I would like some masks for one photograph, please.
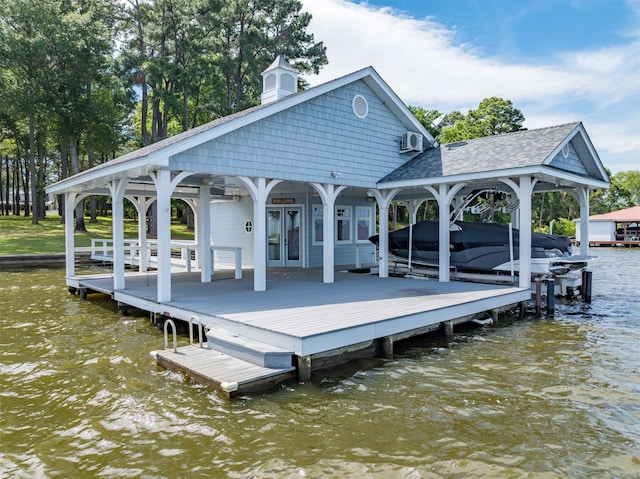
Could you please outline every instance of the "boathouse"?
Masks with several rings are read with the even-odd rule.
[[[628,208],[603,214],[588,216],[589,227],[588,244],[591,246],[640,246],[640,205]],[[581,235],[581,219],[576,219],[576,242],[580,244],[585,236]]]
[[[114,239],[104,248],[114,267],[109,275],[78,275],[75,271],[73,221],[66,221],[66,282],[71,291],[107,293],[120,303],[170,318],[204,324],[208,347],[157,353],[158,363],[177,368],[232,395],[294,377],[306,379],[313,368],[349,358],[359,350],[393,353],[393,341],[442,327],[449,332],[454,324],[530,299],[531,196],[539,192],[565,190],[577,196],[583,220],[589,217],[589,191],[608,186],[608,177],[582,123],[578,122],[444,145],[439,145],[371,66],[315,87],[298,92],[298,74],[282,56],[264,71],[261,105],[227,116],[125,155],[49,186],[46,192],[65,195],[65,216],[70,219],[78,202],[92,194],[111,196]],[[520,227],[520,275],[516,285],[492,285],[450,281],[449,244],[449,214],[470,192],[480,189],[503,192],[514,200],[513,222]],[[388,215],[391,204],[404,201],[415,223],[418,207],[425,201],[437,201],[439,214],[439,261],[437,281],[390,277],[387,252]],[[172,242],[170,231],[171,198],[182,198],[196,213],[195,242]],[[124,238],[123,219],[125,197],[138,209],[139,225],[137,238]],[[151,203],[157,202],[158,238],[147,239],[146,220]],[[379,251],[367,239],[377,232],[381,236]],[[374,274],[353,274],[349,270],[362,271],[370,265]],[[229,263],[235,266],[231,274],[219,267]],[[587,236],[588,221],[582,221],[582,234]]]

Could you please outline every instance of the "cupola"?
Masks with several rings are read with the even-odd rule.
[[[298,76],[298,72],[292,68],[286,59],[280,54],[271,65],[261,73],[263,80],[263,92],[261,96],[261,104],[267,104],[278,100],[297,92]]]

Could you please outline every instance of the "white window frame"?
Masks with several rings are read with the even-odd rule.
[[[312,245],[323,245],[324,227],[324,222],[323,211],[324,207],[321,203],[320,205],[314,204],[312,207]],[[320,225],[322,229],[322,239],[316,239],[317,233],[317,226]]]
[[[349,206],[336,205],[335,210],[335,244],[353,244],[353,208]],[[346,230],[348,233],[348,239],[339,239],[339,235],[341,231],[340,224],[346,218],[350,224]],[[343,213],[347,213],[346,215]]]
[[[355,206],[355,242],[360,244],[369,243],[369,237],[372,236],[373,214],[373,208],[369,206]],[[360,212],[367,210],[368,215],[366,219],[368,222],[368,233],[365,239],[361,239],[358,238],[360,216]],[[361,218],[364,219],[364,217]]]

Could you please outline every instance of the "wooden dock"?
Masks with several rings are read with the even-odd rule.
[[[113,292],[113,279],[107,275],[68,278],[68,283],[81,291],[110,293],[119,304],[138,308],[163,317],[187,321],[195,316],[207,330],[208,348],[187,347],[176,352],[156,352],[158,363],[168,368],[184,372],[198,381],[214,386],[230,396],[272,385],[297,375],[299,379],[307,379],[313,369],[336,363],[336,357],[344,359],[358,349],[391,353],[395,341],[443,327],[450,329],[457,324],[530,299],[531,291],[511,286],[465,282],[442,283],[425,279],[392,277],[380,279],[377,275],[336,272],[335,283],[323,284],[320,269],[273,269],[268,272],[267,291],[253,292],[252,271],[245,271],[242,280],[234,280],[234,271],[216,275],[212,283],[201,283],[199,273],[172,273],[172,302],[158,303],[156,299],[156,275],[152,272],[126,274],[125,289]],[[281,357],[274,365],[265,367],[265,356]]]
[[[270,389],[286,381],[295,379],[297,375],[296,368],[292,366],[279,368],[272,368],[262,367],[211,349],[206,346],[202,347],[191,345],[178,347],[176,353],[171,350],[152,351],[151,355],[156,359],[159,365],[173,371],[177,371],[185,374],[195,381],[209,386],[219,390],[228,397],[240,394]]]

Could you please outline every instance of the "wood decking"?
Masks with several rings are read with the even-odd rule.
[[[160,303],[156,301],[156,277],[154,273],[127,273],[124,290],[113,291],[113,281],[109,276],[68,278],[68,285],[91,291],[110,292],[119,303],[186,321],[195,315],[204,326],[279,350],[291,351],[297,358],[297,367],[308,365],[314,356],[369,343],[385,338],[390,341],[420,333],[446,322],[469,320],[475,315],[528,300],[531,292],[517,287],[463,282],[442,283],[432,280],[392,277],[380,279],[377,275],[336,272],[334,283],[324,284],[320,269],[273,269],[268,272],[267,291],[254,292],[251,271],[246,271],[242,280],[235,280],[233,272],[217,273],[212,283],[201,283],[199,273],[173,273],[172,278],[172,302]],[[195,370],[189,365],[191,355],[183,351],[179,354],[168,352],[157,355],[159,363],[169,365],[169,360],[175,360],[174,369],[182,370],[196,379],[219,387],[222,383],[242,385],[245,379],[216,378]],[[245,391],[251,386],[248,380]],[[282,373],[290,375],[291,369]],[[209,380],[198,378],[205,375]]]
[[[229,397],[238,394],[269,389],[287,380],[295,379],[297,375],[295,367],[269,368],[259,366],[211,349],[190,345],[178,348],[177,352],[166,350],[154,351],[150,354],[155,357],[160,366],[176,371],[182,372],[196,381],[218,389]]]

